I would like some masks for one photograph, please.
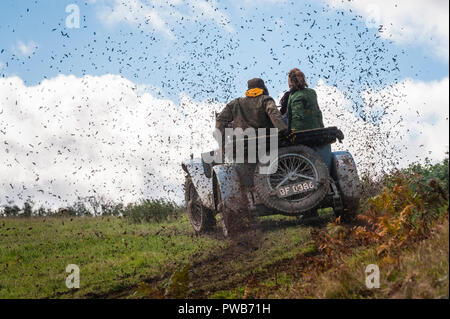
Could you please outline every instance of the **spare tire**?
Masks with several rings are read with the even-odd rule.
[[[255,190],[259,198],[263,203],[267,207],[286,214],[296,214],[308,211],[317,207],[326,195],[329,189],[329,172],[327,167],[319,155],[312,149],[303,145],[296,145],[278,149],[278,158],[269,165],[269,172],[273,166],[277,168],[273,174],[260,174],[260,168],[267,168],[267,166],[257,165],[254,176],[254,182]]]

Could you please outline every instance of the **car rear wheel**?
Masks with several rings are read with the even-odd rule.
[[[357,168],[352,156],[349,152],[335,152],[332,167],[332,175],[338,188],[342,203],[337,209],[335,206],[334,210],[336,217],[340,217],[343,222],[350,222],[354,220],[358,214],[360,205],[361,189]]]
[[[190,178],[186,178],[185,189],[185,198],[187,209],[188,216],[192,226],[196,233],[203,233],[212,230],[216,224],[216,220],[213,212],[209,209],[202,205],[201,201],[195,188]]]

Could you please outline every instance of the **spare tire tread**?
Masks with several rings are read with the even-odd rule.
[[[267,175],[262,174],[258,174],[261,164],[258,164],[255,170],[254,181],[255,190],[258,196],[265,206],[286,214],[291,214],[293,215],[311,210],[317,207],[327,194],[329,190],[329,173],[328,168],[318,153],[309,147],[302,145],[297,145],[278,149],[279,151],[278,156],[291,153],[299,154],[309,159],[315,166],[318,176],[318,182],[317,189],[310,195],[297,202],[289,202],[289,201],[269,194],[270,190],[267,181]]]

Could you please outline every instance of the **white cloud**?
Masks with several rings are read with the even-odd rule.
[[[193,102],[183,95],[179,106],[168,100],[158,99],[147,93],[141,94],[132,82],[115,75],[107,75],[99,77],[86,76],[82,78],[63,76],[44,81],[39,86],[27,87],[19,77],[0,79],[0,164],[3,168],[0,172],[0,206],[7,199],[20,203],[29,196],[38,202],[50,205],[63,205],[74,200],[79,196],[103,195],[106,199],[128,202],[142,198],[157,197],[182,198],[181,193],[184,176],[179,163],[191,153],[198,154],[206,148],[213,148],[213,108],[221,106]]]
[[[216,1],[197,0],[187,1],[176,0],[166,1],[154,1],[150,3],[144,0],[131,0],[127,1],[119,0],[96,0],[90,2],[100,3],[99,17],[101,21],[108,25],[113,25],[119,23],[126,23],[130,25],[136,26],[141,29],[149,29],[152,31],[160,32],[170,39],[174,39],[173,26],[183,20],[186,22],[209,20],[216,23],[229,32],[234,30],[227,15],[218,9]]]
[[[419,160],[427,157],[435,162],[442,159],[449,146],[449,78],[447,77],[439,81],[425,82],[408,79],[389,87],[376,91],[367,91],[363,93],[365,104],[380,108],[389,107],[389,113],[384,120],[382,126],[383,130],[395,130],[390,142],[399,153],[400,166],[404,166],[409,162]]]
[[[142,28],[146,28],[146,26],[150,26],[156,31],[161,32],[169,38],[173,38],[173,34],[168,23],[161,17],[166,12],[159,11],[156,9],[152,9],[144,4],[139,0],[131,0],[127,2],[119,0],[115,0],[112,7],[106,6],[102,7],[99,16],[102,22],[111,25],[122,22],[132,25],[136,25]]]
[[[19,40],[13,47],[13,51],[22,56],[25,57],[31,56],[34,52],[36,52],[38,48],[38,44],[33,41],[29,41],[26,43],[23,42]]]
[[[364,18],[368,27],[379,27],[381,24],[383,27],[380,33],[382,37],[392,40],[400,44],[410,44],[415,45],[419,44],[430,47],[436,55],[448,61],[449,51],[449,0],[410,1],[412,0],[355,0],[351,1],[333,0],[326,0],[332,7],[340,9],[349,8]]]
[[[389,144],[383,138],[385,134],[382,129],[369,122],[365,122],[351,111],[351,101],[347,99],[343,93],[335,87],[329,86],[321,79],[315,89],[317,93],[319,105],[322,112],[325,126],[335,126],[342,130],[344,134],[344,139],[342,144],[336,143],[332,145],[332,151],[345,150],[350,151],[360,171],[369,171],[374,174],[388,169],[389,162],[383,159],[391,159],[393,156],[393,152]]]
[[[344,144],[334,144],[334,149],[349,150],[352,154],[360,169],[377,172],[389,170],[395,167],[400,168],[417,161],[423,161],[426,156],[434,162],[442,160],[449,146],[449,81],[448,77],[440,81],[426,82],[408,80],[377,90],[370,90],[362,92],[362,96],[366,109],[379,110],[385,110],[386,114],[378,124],[366,122],[350,111],[350,102],[337,88],[328,86],[321,80],[316,88],[324,119],[325,126],[336,126],[342,129],[345,135]]]
[[[130,81],[116,75],[86,76],[79,78],[72,76],[59,76],[28,88],[19,77],[0,78],[0,195],[0,205],[11,199],[19,204],[29,196],[39,203],[58,206],[70,203],[78,197],[95,195],[118,201],[129,202],[140,198],[165,197],[181,201],[183,178],[180,162],[192,153],[196,156],[215,147],[212,132],[214,125],[213,112],[221,109],[224,105],[195,102],[183,94],[178,105],[167,99],[159,99],[146,92],[150,90],[136,85]],[[380,90],[364,92],[363,97],[368,107],[383,107],[390,104],[390,114],[380,126],[365,122],[350,112],[350,102],[338,89],[328,86],[321,80],[316,88],[326,126],[338,126],[345,134],[344,144],[333,144],[333,149],[350,150],[361,170],[380,170],[398,160],[401,166],[424,156],[437,160],[442,159],[448,140],[448,78],[441,81],[427,83],[408,80]],[[397,125],[401,114],[404,121]],[[417,110],[421,117],[414,115]]]

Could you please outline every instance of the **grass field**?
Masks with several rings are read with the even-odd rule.
[[[327,211],[311,225],[298,223],[295,219],[282,217],[262,218],[258,230],[250,235],[252,240],[232,241],[224,239],[219,232],[204,236],[195,236],[186,217],[158,224],[133,224],[117,217],[111,217],[4,219],[0,224],[0,298],[183,298],[188,297],[211,298],[317,298],[408,297],[448,297],[448,219],[440,222],[430,239],[421,242],[418,249],[402,251],[402,265],[396,267],[376,256],[376,247],[359,246],[335,261],[340,265],[338,269],[334,268],[335,264],[323,265],[324,253],[319,250],[317,240],[313,235],[318,231],[332,232],[327,224],[334,218]],[[364,269],[368,263],[378,263],[387,276],[382,276],[382,290],[368,291],[364,285]],[[65,284],[67,274],[65,270],[68,264],[77,264],[80,268],[80,289],[68,289]],[[421,286],[421,294],[413,290]]]
[[[292,257],[308,245],[310,227],[295,225],[295,220],[275,219],[270,222],[276,228],[261,231],[263,244],[255,251],[249,251],[254,257],[240,256],[252,260],[250,264],[241,264],[238,258],[225,259],[218,258],[235,244],[221,236],[219,230],[214,234],[203,236],[196,236],[185,216],[171,222],[134,224],[118,217],[42,218],[6,218],[0,221],[0,298],[107,297],[125,293],[136,285],[157,282],[162,289],[172,274],[186,265],[198,264],[202,270],[208,273],[211,260],[224,261],[223,268],[230,268],[237,278],[224,278],[218,282],[205,283],[200,287],[190,287],[191,294],[198,290],[206,291],[210,283],[214,291],[240,280],[251,272],[263,271],[264,267],[283,259]],[[81,288],[69,290],[65,284],[67,274],[65,270],[68,264],[77,264],[80,268]],[[238,254],[234,246],[228,253]],[[269,224],[269,218],[262,221],[262,225]],[[201,265],[203,259],[210,261]],[[242,252],[249,247],[242,247]]]
[[[82,297],[106,294],[136,284],[144,279],[166,274],[174,271],[178,265],[188,262],[193,255],[199,256],[213,248],[218,250],[227,243],[207,237],[196,237],[191,230],[185,218],[174,223],[146,224],[133,224],[116,217],[83,217],[81,218],[10,218],[0,221],[0,298]],[[64,282],[67,275],[65,271],[67,264],[75,264],[80,267],[81,289],[69,291]]]

